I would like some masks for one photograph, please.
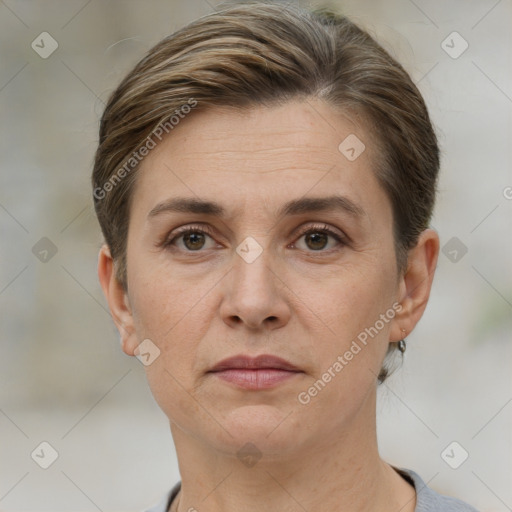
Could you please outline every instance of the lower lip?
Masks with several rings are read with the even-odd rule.
[[[296,372],[277,369],[229,369],[213,373],[221,379],[234,384],[242,388],[255,390],[271,388],[301,373],[302,372]]]

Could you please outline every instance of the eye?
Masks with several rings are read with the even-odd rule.
[[[345,237],[325,224],[311,227],[301,233],[299,240],[303,238],[306,248],[305,250],[329,252],[332,249],[339,245],[343,246],[347,244]],[[329,243],[329,239],[333,239],[335,243],[328,247]],[[299,249],[303,249],[303,247],[298,247]]]
[[[209,226],[186,226],[176,230],[170,237],[165,239],[160,245],[165,248],[170,249],[175,249],[187,252],[199,252],[203,249],[211,249],[217,246],[213,238],[213,234]],[[304,243],[302,247],[296,241],[295,245],[302,250],[317,252],[329,252],[339,246],[343,246],[347,245],[347,240],[345,236],[323,224],[318,226],[311,226],[300,233],[299,240],[304,239]]]
[[[211,230],[207,227],[203,226],[186,226],[175,231],[171,237],[165,240],[162,244],[163,247],[168,248],[176,247],[180,250],[191,252],[196,252],[206,248],[206,249],[215,247],[215,243],[212,238]],[[210,247],[207,246],[207,239],[211,239]]]

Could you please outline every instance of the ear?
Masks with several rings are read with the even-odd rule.
[[[109,306],[110,312],[121,337],[121,345],[124,352],[128,355],[134,356],[134,351],[138,344],[135,334],[133,318],[126,291],[116,277],[114,263],[107,245],[103,245],[100,250],[98,260],[98,275],[100,283]]]
[[[396,342],[410,334],[424,313],[429,297],[439,254],[439,235],[432,229],[426,229],[421,233],[416,246],[409,251],[407,268],[404,274],[400,277],[398,301],[402,306],[395,316],[390,332],[390,342]]]

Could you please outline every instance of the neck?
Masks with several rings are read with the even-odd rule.
[[[375,394],[367,408],[371,415],[371,422],[364,410],[349,428],[306,446],[298,447],[292,456],[262,457],[255,465],[245,465],[235,456],[228,456],[192,437],[171,422],[171,428],[176,448],[182,481],[179,497],[179,512],[189,511],[214,512],[255,512],[268,511],[293,512],[304,510],[309,512],[324,511],[376,512],[394,510],[413,512],[415,507],[415,491],[408,483],[380,458],[377,445],[375,415]]]

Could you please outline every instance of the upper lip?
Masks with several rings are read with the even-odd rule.
[[[212,372],[216,372],[231,369],[277,369],[289,371],[300,372],[301,370],[289,362],[279,357],[267,354],[264,354],[254,357],[243,355],[234,356],[223,360],[218,363],[209,371]]]

